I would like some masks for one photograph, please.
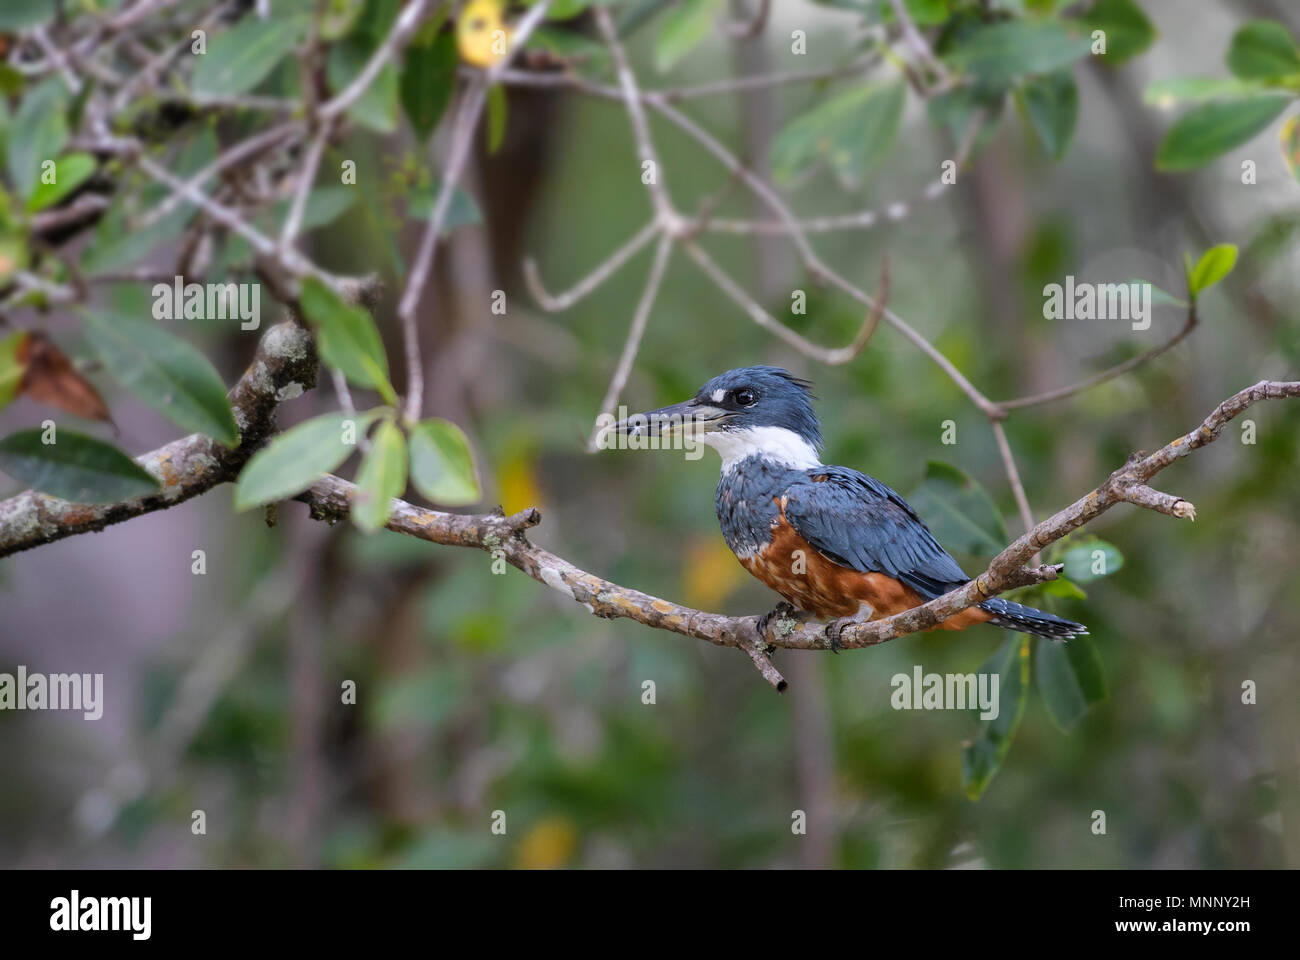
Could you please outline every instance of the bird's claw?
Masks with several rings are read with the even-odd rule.
[[[851,617],[846,617],[833,620],[828,622],[825,627],[825,633],[829,640],[829,645],[831,652],[837,655],[842,648],[841,643],[841,634],[845,627],[855,622],[855,619]]]
[[[759,617],[757,625],[757,630],[760,637],[766,637],[767,629],[773,619],[782,618],[791,618],[798,615],[798,611],[789,603],[783,600],[771,610]]]

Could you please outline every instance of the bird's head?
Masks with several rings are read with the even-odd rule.
[[[681,437],[713,447],[721,453],[724,471],[752,454],[801,469],[818,465],[821,436],[808,382],[776,366],[755,366],[731,370],[709,380],[687,401],[627,418],[613,426],[613,431],[630,437]]]

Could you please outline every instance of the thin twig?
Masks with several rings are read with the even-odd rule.
[[[319,108],[319,117],[323,120],[331,120],[345,112],[363,96],[383,68],[393,62],[425,18],[429,10],[431,0],[414,0],[407,4],[384,39],[363,68],[347,87]]]
[[[1168,341],[1092,376],[1067,386],[1015,399],[997,402],[997,406],[1003,410],[1010,410],[1043,404],[1068,397],[1115,378],[1144,364],[1174,347],[1190,334],[1198,322],[1197,304],[1193,303],[1189,308],[1184,324]]]
[[[644,247],[660,230],[658,222],[652,219],[627,242],[616,250],[590,273],[566,292],[555,295],[548,293],[541,280],[536,261],[533,257],[526,258],[523,263],[524,279],[531,293],[542,307],[549,312],[558,312],[568,308],[592,292]]]
[[[485,103],[487,91],[508,68],[516,53],[522,49],[528,37],[549,11],[552,0],[540,0],[520,21],[505,57],[474,80],[465,94],[455,119],[441,185],[409,273],[408,280],[398,305],[397,316],[402,329],[409,386],[403,415],[408,422],[419,421],[423,403],[423,374],[416,309],[433,266],[437,246],[459,180],[468,156],[472,138]]]
[[[642,179],[647,185],[660,221],[666,225],[676,218],[663,178],[663,172],[651,137],[637,82],[615,28],[607,6],[597,5],[593,11],[597,26],[610,52],[616,71],[626,111],[632,126],[638,156],[641,161],[643,173]],[[644,176],[648,171],[649,179]]]
[[[277,125],[245,139],[224,151],[196,173],[185,181],[184,190],[174,190],[168,197],[138,219],[134,225],[136,230],[147,230],[175,210],[183,200],[189,199],[213,176],[238,165],[279,144],[301,130],[299,123],[292,122]]]
[[[991,424],[999,451],[1025,530],[1029,532],[1033,527],[1033,516],[1001,419],[992,419]]]
[[[300,179],[288,214],[283,225],[279,238],[278,250],[281,256],[293,245],[296,239],[321,159],[331,134],[332,123],[326,119],[310,143],[299,175]]]
[[[636,307],[631,325],[620,358],[601,405],[601,414],[612,414],[617,401],[629,378],[643,335],[666,269],[672,246],[672,238],[662,233],[658,242],[645,286]],[[588,443],[588,452],[595,452],[599,449],[597,442],[600,429],[601,418],[597,418],[597,426],[593,427]]]

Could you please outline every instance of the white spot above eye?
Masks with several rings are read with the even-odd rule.
[[[722,402],[725,398],[726,392],[724,389],[716,389],[712,394],[712,398],[713,402],[718,403]]]

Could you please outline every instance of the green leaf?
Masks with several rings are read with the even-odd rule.
[[[0,409],[8,405],[15,397],[26,371],[26,367],[19,362],[17,354],[27,335],[27,331],[19,330],[0,340]]]
[[[239,431],[220,375],[199,350],[155,324],[125,316],[86,312],[86,335],[108,373],[119,383],[182,428],[208,435],[226,447],[234,448],[239,443]]]
[[[1075,600],[1087,600],[1087,594],[1071,580],[1061,574],[1054,580],[1042,584],[1039,588],[1044,595],[1049,596]]]
[[[1196,264],[1188,278],[1189,292],[1194,300],[1202,291],[1216,284],[1229,274],[1234,267],[1238,256],[1237,246],[1230,244],[1219,244],[1207,250]]]
[[[1181,104],[1191,104],[1222,99],[1232,99],[1256,93],[1267,92],[1267,87],[1259,82],[1242,80],[1234,77],[1204,77],[1195,76],[1166,79],[1149,84],[1144,91],[1144,102],[1165,109]]]
[[[70,153],[57,160],[54,169],[55,183],[44,183],[39,180],[28,200],[27,207],[28,212],[36,212],[56,204],[73,191],[95,172],[97,164],[92,155],[85,153]]]
[[[246,93],[256,88],[303,39],[309,20],[301,15],[263,20],[255,16],[246,16],[232,28],[209,39],[206,54],[198,55],[193,77],[193,92],[202,95],[232,95]]]
[[[404,111],[418,140],[425,141],[436,128],[446,109],[455,85],[458,57],[455,35],[445,31],[424,42],[407,47],[400,83],[400,96]]]
[[[372,438],[371,448],[364,457],[356,478],[358,493],[351,506],[351,517],[356,526],[369,534],[385,526],[390,513],[392,499],[400,497],[405,489],[408,465],[406,441],[400,429],[389,420],[384,420],[377,428]]]
[[[1156,39],[1156,30],[1140,6],[1133,0],[1098,0],[1080,20],[1089,33],[1098,29],[1104,31],[1106,36],[1106,52],[1102,61],[1111,64],[1118,64],[1146,50]]]
[[[1087,583],[1118,571],[1123,565],[1123,555],[1114,545],[1096,538],[1089,538],[1081,542],[1070,545],[1056,562],[1065,563],[1064,575],[1070,580],[1076,583]]]
[[[507,115],[507,103],[504,85],[499,83],[489,88],[486,95],[487,116],[486,120],[487,136],[487,149],[489,155],[495,154],[503,141],[506,127]]]
[[[1196,107],[1178,120],[1165,136],[1156,153],[1155,164],[1157,169],[1168,172],[1184,171],[1203,165],[1218,156],[1248,141],[1271,123],[1294,99],[1288,94],[1255,94],[1227,101],[1209,103]]]
[[[1021,101],[1034,131],[1049,155],[1058,160],[1064,157],[1074,131],[1078,110],[1078,91],[1072,72],[1064,70],[1028,81],[1020,91]]]
[[[450,506],[461,506],[477,502],[482,496],[477,472],[466,436],[458,426],[446,420],[434,418],[422,421],[410,431],[410,455],[411,481],[422,496],[432,502]]]
[[[1028,693],[1030,658],[1030,637],[1014,633],[980,669],[978,673],[995,674],[999,677],[998,701],[999,715],[986,722],[979,736],[962,748],[962,774],[966,794],[971,801],[979,799],[1004,761],[1023,715]]]
[[[40,25],[53,18],[56,12],[54,0],[6,0],[0,7],[0,31],[15,32]]]
[[[23,96],[8,133],[7,169],[16,194],[25,200],[30,199],[39,186],[42,162],[57,159],[67,142],[68,128],[65,114],[68,102],[67,91],[59,77],[52,76],[30,90]]]
[[[949,7],[947,0],[905,0],[905,6],[909,15],[917,26],[936,26],[945,22],[950,14]],[[892,14],[892,6],[887,11]]]
[[[951,66],[971,75],[986,85],[1003,86],[1020,77],[1049,73],[1062,69],[1090,52],[1091,45],[1087,36],[1082,36],[1059,20],[1013,20],[978,28],[973,31],[949,53],[946,59]]]
[[[1008,541],[1000,513],[990,497],[976,481],[957,468],[939,461],[928,461],[924,480],[907,498],[940,542],[964,553],[979,555],[995,554],[1001,551]]]
[[[663,16],[655,48],[655,63],[659,72],[666,72],[672,68],[712,32],[720,5],[718,0],[681,0]]]
[[[444,236],[460,226],[475,224],[482,221],[482,215],[473,198],[460,187],[454,187],[448,211],[444,221],[442,233]],[[432,214],[437,196],[441,189],[441,181],[435,181],[429,188],[418,188],[411,193],[408,214],[410,218],[427,221]]]
[[[1087,634],[1064,641],[1036,638],[1034,660],[1035,682],[1054,722],[1061,730],[1068,732],[1092,705],[1107,698],[1103,666],[1095,646]]]
[[[552,54],[557,58],[580,60],[590,69],[599,64],[603,64],[608,55],[608,50],[604,45],[588,37],[575,33],[569,29],[541,26],[530,35],[525,46],[526,51],[542,51]]]
[[[840,180],[847,184],[855,183],[880,161],[890,148],[897,134],[904,104],[905,86],[901,82],[884,85],[870,85],[854,88],[833,98],[787,126],[774,141],[772,148],[773,175],[780,181],[789,183],[813,162],[824,157],[829,159]]]
[[[963,142],[972,123],[978,114],[984,118],[976,137],[975,147],[982,146],[996,135],[998,128],[997,122],[1001,115],[1006,99],[1005,91],[978,87],[974,85],[963,85],[928,99],[926,110],[931,122],[946,129],[950,137],[956,142]]]
[[[1268,20],[1255,20],[1243,25],[1234,33],[1226,57],[1227,65],[1233,74],[1243,79],[1265,79],[1285,77],[1300,73],[1300,53],[1290,32],[1280,23]]]
[[[363,308],[345,303],[329,286],[312,276],[303,280],[299,302],[305,316],[318,331],[318,350],[323,361],[341,371],[353,383],[378,390],[388,404],[396,404],[397,397],[388,377],[388,364],[380,335],[369,312]]]
[[[161,489],[159,482],[124,452],[98,439],[63,428],[56,428],[53,444],[42,443],[43,429],[34,428],[14,433],[0,441],[0,470],[38,491],[76,503],[113,502],[156,493]]]
[[[389,62],[378,72],[362,95],[347,111],[347,116],[358,125],[378,133],[393,133],[396,129],[400,109],[399,78],[396,68]],[[342,42],[331,47],[326,64],[326,73],[331,90],[337,93],[346,88],[365,67],[378,43],[361,32],[354,32]]]
[[[235,493],[235,508],[240,511],[259,505],[291,498],[304,491],[323,476],[339,467],[356,448],[356,443],[382,411],[373,410],[365,413],[334,412],[310,419],[277,437],[250,459],[239,477]]]

